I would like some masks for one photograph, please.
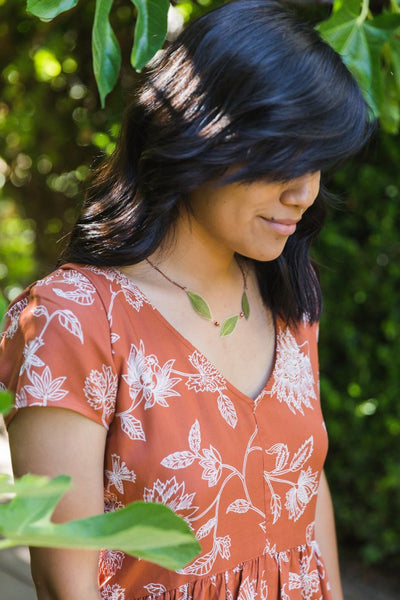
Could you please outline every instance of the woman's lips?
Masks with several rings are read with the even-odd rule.
[[[294,234],[296,230],[297,224],[298,221],[290,220],[275,220],[269,219],[262,217],[263,221],[264,221],[273,229],[278,233],[284,236],[288,236]]]

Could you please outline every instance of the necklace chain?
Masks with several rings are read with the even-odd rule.
[[[247,277],[242,265],[236,260],[242,275],[243,285],[243,289],[241,301],[241,311],[237,314],[227,318],[221,323],[213,319],[209,305],[200,295],[190,291],[187,287],[180,284],[172,279],[166,274],[148,258],[146,258],[146,262],[163,277],[170,283],[186,293],[188,297],[192,307],[197,314],[208,320],[213,322],[215,326],[220,328],[220,337],[224,337],[233,333],[236,328],[239,319],[244,318],[248,319],[250,314],[250,309],[247,294]]]

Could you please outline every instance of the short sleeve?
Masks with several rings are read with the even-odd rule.
[[[62,407],[75,411],[102,425],[107,429],[114,415],[118,382],[112,355],[109,324],[103,303],[95,287],[80,271],[60,269],[29,288],[12,304],[8,312],[0,346],[0,386],[13,392],[15,396],[15,409],[7,418],[7,424],[19,409],[32,406]]]

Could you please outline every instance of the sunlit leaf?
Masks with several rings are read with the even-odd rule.
[[[79,0],[27,0],[27,11],[38,17],[42,19],[52,19],[58,15],[76,6]]]
[[[213,319],[212,318],[211,311],[207,303],[201,296],[187,290],[187,295],[189,299],[194,310],[201,316],[209,320]]]
[[[118,42],[109,22],[109,16],[113,0],[96,0],[96,5],[92,36],[93,67],[96,80],[99,91],[102,108],[105,104],[105,99],[108,94],[114,87],[117,81],[121,63],[121,52]]]
[[[23,544],[44,547],[50,547],[121,550],[131,555],[143,558],[170,569],[178,569],[194,558],[200,552],[200,547],[186,522],[175,514],[166,505],[141,502],[132,503],[117,511],[97,515],[88,518],[57,524],[50,522],[51,516],[61,496],[70,487],[70,478],[62,475],[50,481],[46,478],[27,475],[13,485],[4,479],[0,479],[0,491],[13,491],[18,494],[7,504],[0,504],[0,548]]]
[[[138,12],[134,35],[134,43],[131,55],[131,63],[137,70],[141,70],[146,64],[156,53],[161,47],[165,39],[167,32],[167,21],[169,6],[169,0],[131,0],[136,7]]]
[[[338,52],[342,55],[344,61],[357,80],[376,116],[380,114],[383,99],[383,82],[380,53],[383,46],[390,38],[393,32],[400,24],[400,16],[393,14],[371,20],[360,20],[360,3],[351,0],[343,4],[342,8],[333,13],[330,18],[320,24],[318,28],[323,38]]]
[[[238,314],[234,316],[230,317],[223,322],[221,326],[220,335],[222,337],[224,337],[230,335],[235,329],[239,318]]]

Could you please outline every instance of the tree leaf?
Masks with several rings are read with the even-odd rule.
[[[231,334],[232,334],[236,327],[239,318],[238,314],[228,318],[222,323],[220,332],[220,336],[223,337],[227,336]]]
[[[10,503],[0,505],[0,534],[4,538],[0,543],[0,547],[19,545],[90,549],[106,548],[112,550],[120,550],[134,556],[140,557],[170,569],[180,568],[191,560],[199,553],[200,547],[186,522],[175,514],[167,507],[161,504],[137,502],[128,505],[120,510],[60,524],[50,522],[52,513],[62,494],[70,486],[70,477],[61,476],[49,481],[47,478],[30,475],[22,478],[13,486],[0,480],[0,487],[14,488],[18,495]]]
[[[131,63],[139,72],[161,47],[165,39],[167,32],[167,21],[169,6],[169,0],[131,0],[136,7],[138,12],[134,35],[134,43],[131,55]]]
[[[332,14],[330,18],[320,24],[318,28],[322,36],[335,50],[341,54],[344,61],[358,82],[375,115],[379,116],[383,99],[383,82],[381,66],[381,51],[383,46],[390,38],[393,32],[400,24],[399,15],[386,15],[384,19],[378,18],[370,20],[359,20],[360,3],[353,1],[344,3],[341,8]]]
[[[205,300],[199,295],[189,291],[186,291],[187,296],[188,296],[192,306],[195,311],[201,316],[209,320],[212,320],[211,310],[210,310],[209,306]]]
[[[246,292],[243,292],[241,304],[242,308],[242,310],[246,319],[248,319],[250,314],[250,309],[249,304],[248,297]]]
[[[50,20],[62,13],[76,6],[79,0],[27,0],[27,11],[36,16],[42,19],[46,19]]]
[[[115,86],[119,73],[121,62],[121,51],[117,40],[109,22],[109,15],[113,0],[96,0],[96,5],[92,36],[93,68],[101,100],[101,105],[104,109],[106,96]]]

